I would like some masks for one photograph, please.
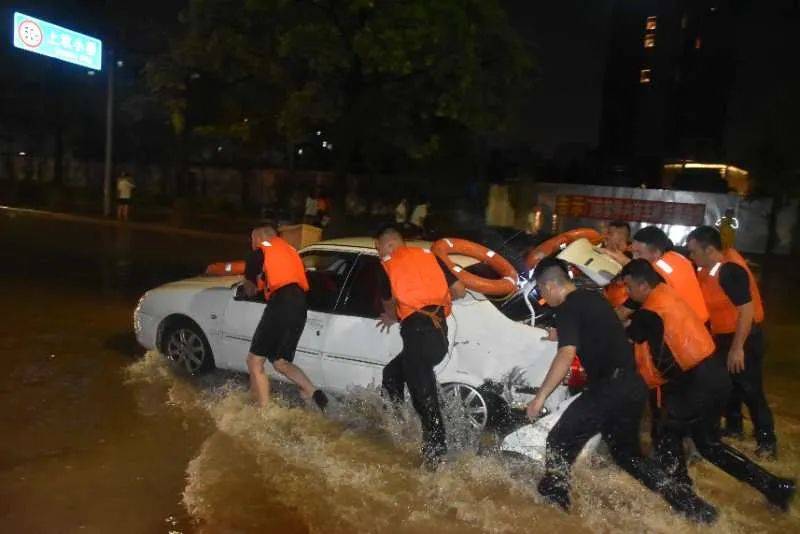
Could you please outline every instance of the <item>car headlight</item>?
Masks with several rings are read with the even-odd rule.
[[[142,328],[141,317],[143,304],[147,294],[146,292],[138,301],[133,313],[133,325],[134,331],[137,335],[141,332]]]

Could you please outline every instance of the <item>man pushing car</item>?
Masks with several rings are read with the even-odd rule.
[[[409,390],[412,402],[421,419],[423,434],[423,463],[429,469],[435,469],[441,462],[447,450],[444,427],[439,402],[434,367],[441,362],[448,351],[447,325],[446,320],[451,308],[451,299],[464,297],[465,286],[429,249],[407,246],[399,230],[393,226],[388,226],[377,232],[375,244],[385,271],[382,295],[384,310],[378,325],[387,331],[392,324],[400,321],[400,332],[403,342],[402,352],[386,365],[383,372],[383,387],[391,402],[398,403],[403,400],[406,384]]]
[[[298,386],[304,399],[312,399],[323,411],[328,401],[327,396],[313,385],[302,369],[292,363],[296,348],[304,329],[307,316],[306,292],[310,289],[302,260],[296,250],[278,235],[276,228],[270,224],[252,230],[251,236],[252,251],[246,260],[244,291],[251,298],[263,291],[267,304],[252,339],[250,351],[247,357],[247,365],[250,377],[251,390],[258,405],[262,407],[268,405],[270,392],[269,380],[264,370],[265,361],[269,360],[276,370]]]

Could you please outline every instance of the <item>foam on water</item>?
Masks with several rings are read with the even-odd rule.
[[[598,460],[577,465],[574,473],[573,512],[567,515],[541,501],[534,488],[539,474],[528,465],[510,464],[495,453],[477,455],[474,451],[480,437],[458,417],[459,407],[444,406],[451,446],[448,465],[435,474],[419,469],[419,420],[408,405],[396,413],[385,408],[376,390],[356,388],[339,401],[333,401],[325,416],[301,403],[291,388],[276,387],[277,398],[267,409],[256,409],[250,402],[244,377],[218,373],[197,381],[178,377],[158,354],[153,351],[128,368],[128,382],[134,388],[161,388],[161,402],[184,412],[185,416],[209,420],[210,433],[188,466],[183,502],[201,531],[250,530],[333,532],[521,532],[542,528],[581,531],[691,532],[698,529],[671,512],[663,501],[616,468]],[[692,467],[692,475],[701,480],[699,492],[715,504],[725,503],[716,530],[731,532],[781,530],[796,521],[795,511],[772,520],[759,495],[706,465]]]

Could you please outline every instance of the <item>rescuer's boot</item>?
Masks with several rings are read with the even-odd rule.
[[[777,439],[773,431],[757,431],[756,436],[757,448],[755,452],[756,456],[761,459],[776,460],[778,452],[777,449]]]
[[[326,394],[321,390],[318,389],[313,392],[312,399],[322,412],[324,412],[328,404],[328,398]]]
[[[741,415],[737,416],[728,415],[725,419],[725,423],[721,430],[722,436],[739,439],[743,438],[743,419]]]
[[[749,485],[763,494],[771,504],[785,511],[794,495],[796,489],[794,480],[777,477],[743,455],[735,449],[723,443],[719,443],[705,457],[715,465],[735,478]]]
[[[569,486],[563,476],[554,474],[548,473],[540,481],[537,488],[539,493],[549,502],[560,507],[567,513],[571,505],[571,501],[569,493]]]

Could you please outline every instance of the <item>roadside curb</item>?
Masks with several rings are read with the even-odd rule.
[[[246,236],[232,233],[214,232],[177,227],[155,223],[125,222],[89,216],[24,208],[19,208],[0,205],[0,213],[5,213],[11,215],[17,215],[39,217],[55,220],[93,224],[123,229],[140,230],[164,233],[184,235],[193,237],[222,239],[243,242],[247,241]]]

